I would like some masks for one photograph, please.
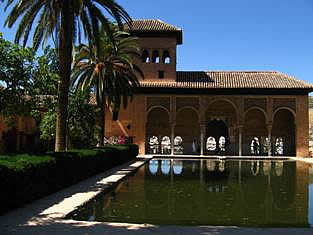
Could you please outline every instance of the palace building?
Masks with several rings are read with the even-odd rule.
[[[308,93],[313,91],[313,85],[276,71],[176,71],[177,55],[177,46],[183,44],[183,31],[179,28],[166,23],[160,20],[134,20],[132,27],[126,29],[133,35],[138,37],[142,55],[140,59],[136,59],[135,63],[140,66],[145,75],[145,79],[141,80],[141,88],[137,90],[133,101],[126,110],[121,110],[118,122],[112,121],[112,115],[107,110],[106,117],[105,136],[130,136],[140,149],[140,154],[168,154],[222,155],[243,156],[260,155],[264,156],[271,155],[309,157],[309,147]]]

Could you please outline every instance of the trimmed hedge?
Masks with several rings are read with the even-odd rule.
[[[22,154],[9,156],[0,155],[0,201],[1,205],[0,210],[0,214],[34,200],[59,190],[96,174],[102,172],[118,165],[134,159],[138,154],[138,146],[134,145],[116,145],[114,146],[107,146],[103,148],[75,150],[69,152],[53,153],[48,153],[40,156],[36,155]]]

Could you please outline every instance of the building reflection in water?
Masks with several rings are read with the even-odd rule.
[[[308,218],[309,216],[309,222],[312,226],[313,224],[313,165],[311,165],[309,169],[309,213]]]
[[[279,161],[261,160],[257,161],[203,160],[152,159],[147,165],[138,170],[134,176],[130,177],[127,183],[123,183],[113,198],[103,197],[100,205],[107,205],[95,211],[91,205],[89,210],[96,216],[95,221],[111,221],[158,224],[179,224],[190,225],[195,224],[257,226],[268,226],[272,227],[283,226],[304,226],[313,225],[313,173],[311,168],[309,177],[308,165],[291,161]],[[311,180],[309,185],[308,178]]]
[[[170,161],[171,160],[161,160],[161,170],[162,174],[167,175],[170,173],[171,166]]]

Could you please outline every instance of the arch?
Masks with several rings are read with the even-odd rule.
[[[158,50],[154,50],[152,53],[152,63],[160,63],[160,58]]]
[[[200,138],[200,133],[199,116],[197,110],[194,109],[196,108],[190,107],[184,107],[180,109],[179,109],[176,115],[175,136],[179,136],[183,139],[182,146],[183,150],[183,154],[196,154],[198,153],[200,149],[199,145],[200,141],[199,136]]]
[[[164,107],[160,106],[161,107],[154,107],[150,109],[149,110],[147,114],[146,131],[146,152],[150,153],[151,154],[163,154],[168,154],[168,146],[162,145],[162,143],[163,139],[166,135],[167,137],[171,135],[170,130],[169,118],[169,114],[168,112]],[[153,138],[151,137],[155,137],[158,139],[158,143],[153,146],[155,147],[151,148],[150,143],[150,138]]]
[[[171,59],[170,54],[168,50],[164,50],[163,53],[162,59],[162,63],[166,64],[170,64],[171,63]]]
[[[255,110],[258,110],[261,111],[264,115],[266,123],[268,119],[268,116],[264,109],[261,108],[256,106],[252,106],[254,107],[251,107],[244,112],[244,120],[248,112]]]
[[[227,145],[229,141],[229,137],[228,128],[224,120],[217,120],[215,119],[211,121],[207,124],[206,131],[208,137],[206,143],[207,143],[206,148],[208,154],[217,154],[224,155],[226,151]],[[222,145],[221,146],[220,140],[222,136],[223,137],[224,141]]]
[[[244,139],[243,154],[246,155],[264,155],[265,145],[269,145],[264,141],[268,136],[268,130],[266,125],[267,121],[266,120],[266,116],[263,109],[253,107],[246,112],[245,115],[244,135]]]
[[[195,107],[191,106],[185,106],[181,108],[180,107],[177,111],[177,114],[184,110],[185,109],[191,109],[195,112],[197,113],[198,118],[199,120],[199,112]]]
[[[275,112],[273,121],[272,132],[272,144],[274,148],[274,152],[273,150],[274,155],[281,155],[294,156],[296,151],[295,132],[296,134],[295,116],[291,109],[285,108],[281,108]],[[282,147],[282,151],[281,153],[281,149]],[[278,142],[276,141],[279,140]]]
[[[150,63],[150,56],[148,50],[144,49],[142,53],[141,58],[142,63]]]
[[[216,102],[223,101],[228,103],[232,105],[232,108],[235,110],[236,118],[238,114],[238,109],[235,103],[232,101],[226,98],[216,98],[212,100],[208,103],[208,107],[212,105],[212,104]],[[209,107],[208,109],[205,111],[208,111]]]
[[[222,155],[226,154],[229,155],[233,155],[237,152],[236,148],[238,148],[236,141],[239,138],[236,138],[237,132],[236,134],[235,128],[238,123],[239,117],[237,106],[234,103],[234,102],[226,98],[220,97],[222,98],[217,98],[209,102],[207,108],[205,112],[206,122],[207,120],[206,134],[205,138],[207,139],[209,136],[213,136],[218,143],[221,136],[225,136],[225,151],[221,151],[218,147],[216,153],[212,152],[208,154],[218,154]]]
[[[153,106],[148,109],[147,113],[147,117],[148,117],[150,112],[154,109],[162,109],[167,112],[168,115],[170,115],[170,111],[166,108],[164,106],[158,105],[157,106]]]
[[[281,108],[277,108],[273,113],[272,122],[274,122],[274,120],[276,113],[282,110],[287,110],[291,112],[293,115],[295,121],[296,119],[296,114],[294,110],[288,107],[279,107]]]

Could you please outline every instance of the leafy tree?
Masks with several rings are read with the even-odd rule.
[[[1,87],[0,94],[0,114],[4,116],[7,121],[9,125],[13,125],[16,115],[20,115],[21,116],[29,114],[32,106],[31,99],[26,96],[32,84],[31,80],[35,57],[33,50],[26,48],[20,48],[16,45],[8,41],[4,40],[0,32],[0,83]]]
[[[42,42],[46,42],[48,38],[52,37],[56,46],[58,56],[60,63],[60,78],[58,88],[58,96],[56,130],[56,138],[55,151],[64,151],[66,144],[66,124],[67,116],[68,96],[71,70],[72,56],[72,49],[76,39],[80,40],[82,32],[87,39],[93,41],[96,46],[100,46],[98,38],[100,23],[106,31],[109,31],[109,20],[103,14],[101,10],[103,9],[109,13],[117,22],[120,27],[122,27],[122,21],[131,22],[131,19],[125,10],[114,0],[69,0],[65,1],[57,0],[44,1],[32,0],[0,0],[7,3],[6,9],[12,5],[12,9],[5,22],[8,27],[12,27],[18,20],[19,24],[15,36],[15,42],[18,43],[23,37],[23,46],[27,44],[28,38],[32,30],[34,22],[37,22],[33,35],[33,48],[36,50]]]
[[[67,137],[67,149],[72,148],[77,148],[95,146],[96,144],[96,140],[95,136],[96,130],[96,116],[97,111],[95,106],[89,102],[90,98],[90,93],[88,90],[81,92],[70,93],[69,100],[68,114]],[[55,106],[52,106],[45,114],[42,121],[40,125],[41,138],[50,142],[55,140],[56,118]]]
[[[113,37],[102,31],[100,39],[100,47],[90,46],[82,44],[76,48],[76,52],[74,62],[74,68],[72,74],[72,81],[77,90],[83,90],[92,86],[94,87],[94,92],[96,96],[97,104],[100,109],[100,124],[101,128],[99,136],[99,142],[100,146],[104,146],[104,129],[105,125],[104,121],[105,109],[106,104],[113,109],[113,119],[117,121],[117,115],[121,105],[123,103],[125,109],[127,107],[128,101],[132,96],[134,89],[140,86],[137,76],[139,75],[143,77],[143,74],[139,67],[133,64],[133,56],[139,56],[139,49],[137,43],[137,38],[131,37],[128,33],[119,31],[115,26],[112,26]]]

